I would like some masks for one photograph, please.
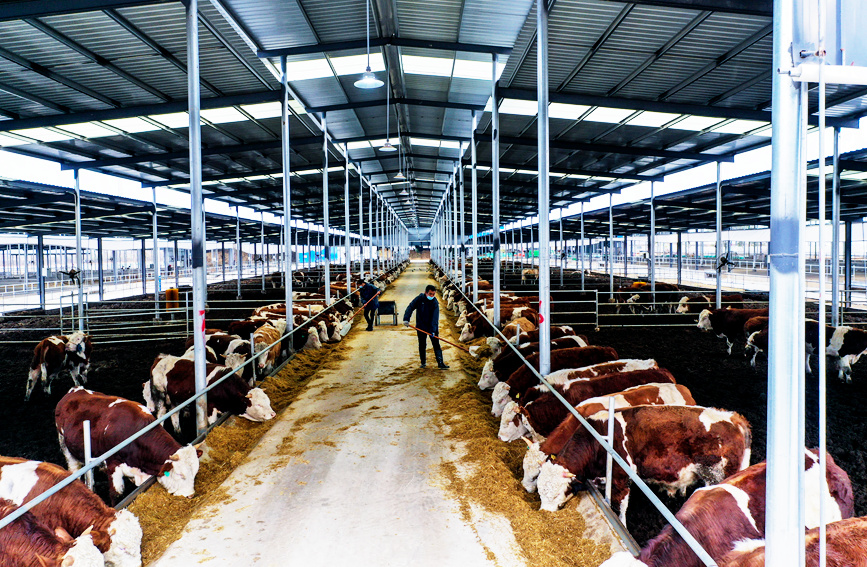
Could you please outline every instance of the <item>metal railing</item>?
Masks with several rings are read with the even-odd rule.
[[[663,503],[650,488],[615,450],[610,442],[600,434],[585,419],[526,359],[517,348],[504,336],[500,330],[494,327],[494,331],[499,335],[501,341],[510,348],[513,352],[547,389],[551,394],[555,396],[601,446],[610,458],[620,466],[629,478],[648,498],[653,505],[680,536],[706,567],[717,567],[716,563],[707,552]],[[480,315],[485,316],[443,269],[437,263],[433,264],[442,271],[449,282],[456,287],[468,304],[473,306]]]

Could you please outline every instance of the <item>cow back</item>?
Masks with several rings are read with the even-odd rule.
[[[553,342],[550,357],[550,368],[552,372],[568,368],[577,368],[608,361],[616,360],[619,356],[614,348],[598,346],[572,347],[555,349]],[[513,372],[508,379],[509,391],[512,398],[520,402],[520,398],[525,394],[528,389],[538,384],[538,379],[533,371],[524,364]],[[538,352],[527,358],[527,362],[537,371],[539,367],[539,356]],[[575,343],[570,339],[566,338],[556,346],[565,346],[570,342]]]

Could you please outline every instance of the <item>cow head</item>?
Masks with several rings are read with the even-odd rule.
[[[493,388],[499,381],[493,369],[493,361],[489,359],[485,364],[482,371],[481,377],[478,383],[478,387],[482,390]]]
[[[684,296],[678,301],[678,306],[675,313],[687,313],[689,309],[688,304],[689,296]]]
[[[528,445],[528,449],[523,459],[523,467],[524,475],[522,480],[522,484],[529,494],[536,491],[536,480],[538,477],[542,466],[548,457],[539,448],[539,443],[531,442],[527,439],[522,437]]]
[[[467,312],[465,308],[461,313],[455,324],[457,328],[463,328],[467,323]]]
[[[231,369],[235,369],[239,367],[246,362],[247,358],[247,354],[236,353],[232,353],[225,356],[225,366]]]
[[[541,467],[537,482],[537,487],[539,495],[541,499],[541,510],[553,512],[557,511],[561,506],[567,502],[572,495],[570,485],[575,475],[563,467],[549,461],[544,463]]]
[[[102,567],[105,563],[102,553],[94,545],[90,527],[82,535],[75,539],[73,545],[66,553],[59,564],[62,567]],[[73,541],[70,535],[63,528],[59,528],[54,532],[60,540],[68,544]]]
[[[263,390],[257,387],[250,390],[246,395],[247,411],[241,416],[251,421],[258,422],[262,422],[274,418],[276,414],[271,407],[270,400]]]
[[[492,359],[499,355],[501,351],[503,345],[497,337],[488,337],[486,341],[487,345],[491,348],[492,353],[491,357]]]
[[[495,386],[492,395],[492,408],[491,412],[494,417],[500,417],[502,414],[505,407],[508,402],[512,401],[510,397],[510,386],[505,382],[498,382]]]
[[[108,534],[110,538],[110,546],[105,555],[105,564],[117,567],[139,567],[142,561],[141,555],[142,530],[137,517],[126,509],[115,512],[115,518],[108,527]]]
[[[507,442],[511,442],[518,439],[528,432],[521,418],[521,412],[520,407],[515,401],[509,401],[505,406],[502,413],[498,438],[502,441]]]
[[[333,330],[330,341],[335,342],[340,342],[342,338],[341,329],[341,324],[333,324]]]
[[[463,327],[459,339],[460,342],[467,342],[471,341],[474,337],[473,327],[467,322]]]
[[[697,325],[698,328],[704,331],[708,331],[712,330],[712,325],[710,320],[711,310],[705,309],[700,313],[699,318]]]
[[[628,551],[621,551],[613,554],[610,558],[600,565],[600,567],[647,567],[647,565],[636,558]]]
[[[86,342],[88,337],[84,332],[78,331],[69,335],[65,350],[68,352],[84,355],[86,347]]]
[[[306,343],[302,348],[307,350],[316,349],[322,349],[322,344],[319,335],[315,327],[308,327],[308,338]]]
[[[319,334],[319,338],[321,343],[327,343],[329,339],[328,334],[327,324],[323,321],[319,321],[317,324]]]
[[[195,492],[194,487],[195,477],[199,468],[199,462],[198,458],[202,453],[194,447],[190,445],[178,449],[164,464],[158,475],[158,480],[171,495],[191,498]]]

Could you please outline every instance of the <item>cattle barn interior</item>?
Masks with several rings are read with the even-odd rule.
[[[100,566],[265,565],[734,566],[867,565],[867,367],[858,360],[867,349],[867,141],[860,124],[867,115],[867,14],[859,0],[331,0],[17,0],[0,4],[0,437],[0,564]]]

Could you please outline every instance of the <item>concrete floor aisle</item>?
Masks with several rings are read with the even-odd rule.
[[[200,510],[174,544],[153,565],[160,567],[201,565],[222,566],[411,566],[462,567],[524,564],[510,552],[518,548],[507,522],[495,520],[471,527],[462,518],[458,504],[443,491],[438,473],[442,459],[454,459],[434,423],[436,400],[419,382],[416,332],[384,325],[369,333],[359,324],[346,340],[351,342],[347,357],[332,369],[320,373],[297,400],[283,412],[246,461],[224,482],[225,503]],[[413,264],[388,290],[383,299],[395,300],[401,313],[430,280],[426,264]],[[429,348],[427,373],[439,373],[446,379],[458,372],[437,370],[433,353]],[[445,350],[446,364],[458,365]]]

